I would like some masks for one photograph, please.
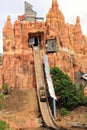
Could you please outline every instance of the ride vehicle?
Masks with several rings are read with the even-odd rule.
[[[42,102],[46,102],[47,100],[45,88],[44,88],[42,85],[39,89],[40,101]]]

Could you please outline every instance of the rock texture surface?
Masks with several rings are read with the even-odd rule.
[[[52,6],[46,16],[46,22],[42,21],[43,22],[32,22],[30,23],[26,21],[15,20],[13,28],[11,22],[9,15],[7,18],[7,20],[3,29],[3,48],[4,52],[2,69],[0,69],[0,71],[3,70],[0,74],[0,84],[2,84],[2,81],[12,87],[19,87],[24,88],[35,87],[35,79],[34,64],[33,53],[32,48],[29,47],[28,38],[34,36],[40,36],[41,40],[40,44],[41,50],[45,50],[45,46],[47,38],[56,38],[57,40],[57,52],[48,54],[50,66],[57,66],[70,76],[74,82],[74,73],[80,71],[87,73],[87,64],[86,66],[87,60],[87,37],[82,34],[80,22],[80,18],[81,17],[77,16],[75,25],[65,23],[65,19],[62,13],[59,8],[59,3],[58,5],[57,0],[52,0]]]
[[[0,120],[4,120],[9,123],[10,127],[15,130],[24,129],[35,128],[40,127],[39,121],[40,119],[39,114],[40,116],[39,112],[37,100],[37,96],[36,93],[35,88],[22,89],[14,88],[14,89],[12,88],[7,98],[4,99],[3,104],[4,108],[1,110],[0,111]]]

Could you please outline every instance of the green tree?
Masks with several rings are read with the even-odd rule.
[[[87,98],[85,96],[81,87],[78,89],[78,87],[74,84],[73,83],[69,76],[65,74],[57,67],[53,67],[52,69],[51,67],[51,73],[52,77],[55,90],[56,95],[60,97],[59,100],[59,105],[63,106],[67,108],[73,108],[79,105],[87,104]]]

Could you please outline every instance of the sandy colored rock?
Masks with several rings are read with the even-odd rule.
[[[34,22],[22,21],[21,21],[20,17],[19,19],[15,21],[13,27],[12,26],[10,16],[8,16],[5,24],[3,30],[3,50],[4,52],[2,69],[4,74],[0,73],[0,84],[2,84],[1,78],[3,74],[3,79],[4,83],[8,83],[9,86],[14,87],[27,88],[31,87],[35,87],[35,78],[34,63],[33,52],[29,45],[29,38],[32,37],[40,36],[41,40],[40,44],[41,52],[45,50],[46,40],[49,39],[56,38],[57,42],[56,41],[57,47],[57,52],[48,54],[50,67],[57,66],[70,76],[73,81],[75,80],[74,77],[74,72],[78,71],[82,71],[83,73],[87,73],[87,64],[86,66],[87,60],[87,38],[84,34],[83,36],[80,23],[80,18],[81,17],[77,16],[75,25],[65,23],[65,19],[63,14],[59,7],[57,0],[52,0],[52,5],[48,12],[46,16],[46,20],[45,22],[43,21],[39,22],[39,21]]]

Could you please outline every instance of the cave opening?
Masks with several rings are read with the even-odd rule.
[[[38,32],[36,33],[29,33],[28,36],[28,44],[30,48],[32,45],[35,46],[41,46],[41,40],[43,37],[42,33]]]

